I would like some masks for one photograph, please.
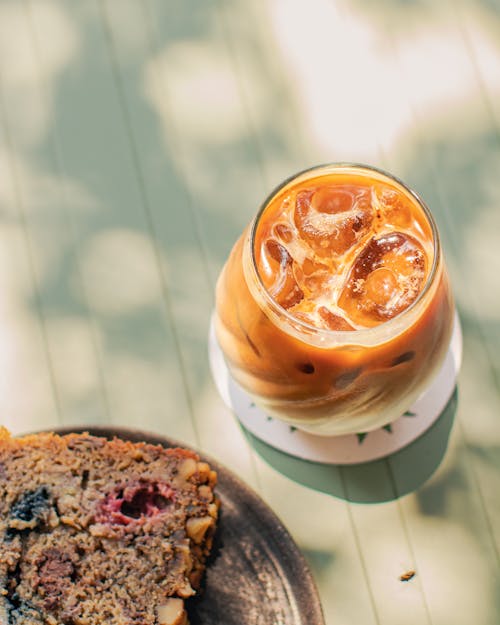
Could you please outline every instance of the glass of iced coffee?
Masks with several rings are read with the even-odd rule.
[[[428,386],[441,365],[449,345],[454,317],[454,306],[436,224],[427,206],[403,182],[376,168],[351,164],[333,164],[313,168],[291,177],[273,191],[235,245],[217,283],[215,324],[216,336],[232,376],[266,413],[320,436],[369,431],[398,419]]]

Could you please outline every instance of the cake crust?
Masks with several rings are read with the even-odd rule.
[[[214,495],[216,473],[192,451],[113,439],[109,440],[84,433],[60,436],[51,432],[14,438],[0,427],[0,625],[182,625],[188,622],[183,602],[199,588],[216,527],[219,506]]]

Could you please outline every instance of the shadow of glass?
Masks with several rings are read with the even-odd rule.
[[[248,432],[245,432],[250,443],[260,456],[273,468],[294,481],[308,487],[351,502],[362,503],[378,503],[394,500],[417,489],[429,479],[439,466],[445,454],[458,403],[458,392],[456,387],[453,394],[439,417],[425,433],[406,447],[386,458],[361,464],[343,466],[315,463],[291,456],[264,443]]]

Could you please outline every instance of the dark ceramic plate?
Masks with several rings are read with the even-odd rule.
[[[204,457],[218,473],[217,493],[221,501],[220,520],[213,552],[213,558],[207,569],[205,588],[199,597],[188,602],[188,608],[191,625],[325,625],[317,591],[305,560],[285,528],[268,506],[250,489],[231,472],[211,459]],[[184,445],[171,439],[145,432],[123,428],[103,427],[63,428],[55,431],[61,434],[85,430],[94,435],[109,438],[116,436],[134,442],[143,441],[168,447]]]

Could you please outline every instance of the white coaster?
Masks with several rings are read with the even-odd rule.
[[[462,335],[458,315],[456,315],[450,347],[441,369],[431,385],[410,408],[405,414],[391,424],[370,432],[337,436],[318,436],[305,432],[269,416],[256,405],[253,400],[231,377],[215,335],[213,320],[210,327],[209,340],[209,357],[212,373],[218,390],[226,404],[232,409],[244,427],[259,439],[279,450],[309,461],[332,464],[357,464],[381,458],[393,453],[404,447],[424,433],[437,419],[444,409],[454,390],[462,356]]]

